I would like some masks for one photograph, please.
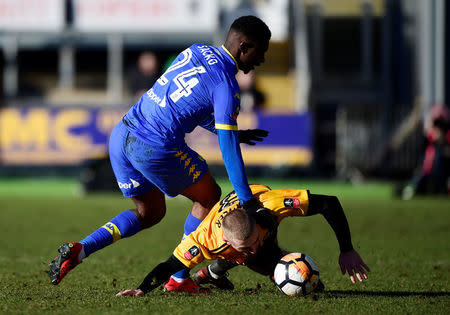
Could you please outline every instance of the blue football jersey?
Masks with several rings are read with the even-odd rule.
[[[172,64],[157,81],[124,116],[123,121],[130,131],[140,137],[163,146],[170,146],[184,141],[185,134],[193,131],[195,127],[201,126],[213,132],[217,129],[232,130],[237,130],[237,117],[240,106],[240,90],[235,77],[238,70],[236,62],[231,54],[224,46],[216,47],[200,44],[194,44],[179,54]]]

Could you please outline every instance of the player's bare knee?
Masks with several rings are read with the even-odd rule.
[[[166,208],[164,207],[165,208],[153,209],[138,209],[139,215],[138,217],[141,224],[141,228],[143,229],[148,228],[157,224],[163,219],[166,213]]]
[[[160,212],[155,214],[155,215],[150,218],[149,223],[149,227],[157,224],[163,219],[166,213],[166,212],[165,208],[164,210]]]
[[[211,209],[211,207],[208,207],[199,202],[194,202],[191,212],[192,215],[197,218],[203,220],[208,214]]]

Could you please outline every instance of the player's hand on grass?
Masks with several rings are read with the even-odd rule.
[[[348,252],[341,253],[339,257],[339,264],[343,275],[348,272],[351,282],[356,283],[355,276],[360,282],[368,278],[366,272],[370,271],[370,269],[364,262],[358,253],[354,249]]]
[[[144,292],[142,290],[138,289],[128,289],[123,291],[122,291],[116,294],[116,297],[123,296],[144,296]]]
[[[267,136],[269,132],[267,130],[259,129],[250,129],[248,130],[240,130],[238,131],[239,137],[239,142],[241,143],[245,143],[249,145],[256,145],[255,141],[261,142]]]

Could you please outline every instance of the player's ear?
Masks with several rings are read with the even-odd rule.
[[[241,41],[239,46],[240,50],[243,54],[246,54],[248,52],[249,48],[251,48],[252,45],[248,42],[244,40],[242,41]]]

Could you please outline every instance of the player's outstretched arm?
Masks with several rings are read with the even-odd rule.
[[[120,292],[115,295],[117,296],[142,296],[156,288],[166,281],[171,275],[180,270],[186,268],[175,256],[171,255],[169,259],[162,263],[158,265],[148,274],[140,285],[137,289],[128,289]]]
[[[353,250],[353,246],[351,240],[351,236],[349,227],[348,222],[342,207],[337,197],[333,196],[313,194],[309,194],[309,205],[307,215],[313,215],[318,213],[322,214],[335,233],[336,237],[338,241],[341,253],[347,252]]]
[[[340,254],[339,259],[339,264],[343,275],[348,272],[351,282],[356,283],[355,274],[357,278],[361,283],[365,279],[367,279],[367,273],[370,269],[364,262],[356,250],[353,250]]]
[[[360,282],[367,278],[366,272],[370,270],[353,247],[351,240],[351,236],[350,231],[346,217],[342,207],[337,197],[333,196],[310,194],[308,215],[311,215],[319,213],[323,215],[336,234],[337,239],[339,243],[341,253],[339,257],[339,264],[343,274],[348,273],[352,282],[356,283],[355,278],[355,274]]]

